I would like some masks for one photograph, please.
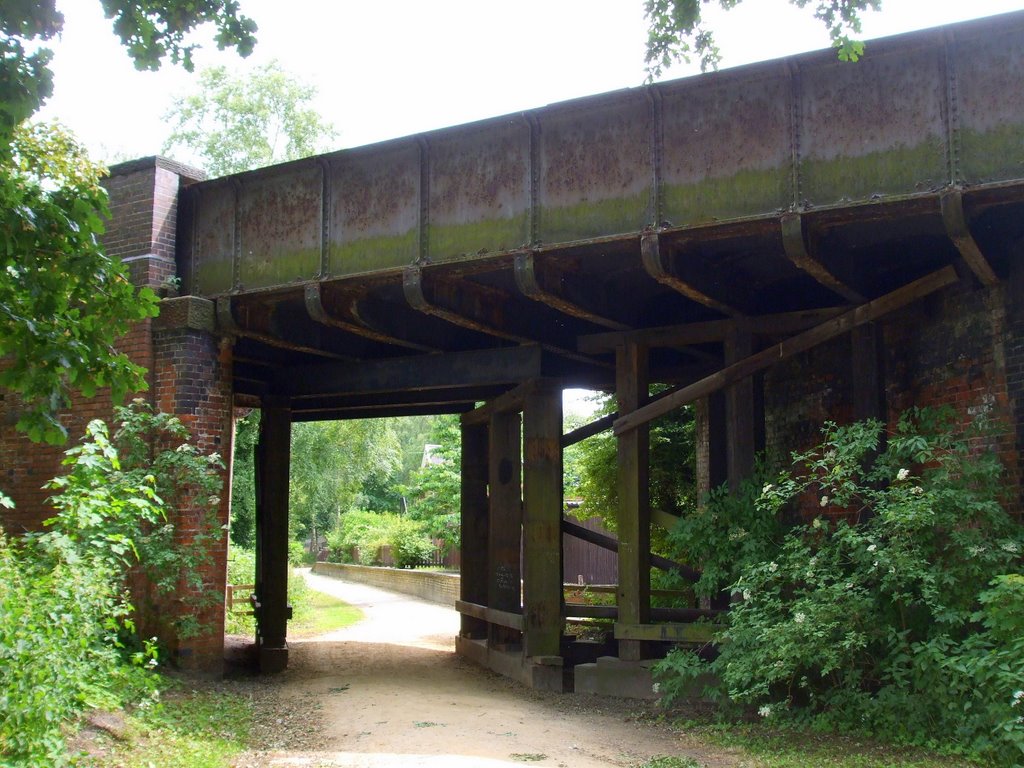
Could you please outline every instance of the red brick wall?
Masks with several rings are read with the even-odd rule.
[[[117,344],[135,362],[147,368],[149,389],[144,395],[156,408],[177,414],[192,432],[194,441],[203,452],[218,451],[228,463],[232,451],[230,352],[209,332],[183,327],[172,328],[165,322],[147,320],[136,324]],[[161,289],[176,272],[175,241],[178,190],[182,182],[201,177],[200,173],[160,158],[148,158],[115,166],[106,184],[110,197],[111,217],[103,241],[109,255],[125,260],[135,285]],[[32,443],[14,429],[18,405],[9,393],[0,398],[0,487],[15,500],[15,510],[0,510],[0,522],[11,533],[40,528],[41,522],[52,514],[42,484],[61,472],[60,462],[67,446],[45,446]],[[156,628],[184,666],[213,672],[221,668],[223,652],[223,603],[218,603],[199,618],[210,630],[202,636],[184,642],[166,633],[169,622],[182,609],[175,598],[168,605],[166,600],[140,616],[141,629]],[[92,399],[76,397],[64,418],[72,443],[80,438],[89,419],[110,419],[113,411],[109,393],[102,392]],[[212,565],[203,578],[216,594],[223,594],[226,571],[226,535],[214,548]],[[198,532],[199,518],[194,509],[176,510],[180,541],[187,543]],[[229,471],[225,471],[216,527],[226,525],[229,506]],[[150,602],[143,586],[137,595],[137,605]]]
[[[1018,512],[1024,426],[1024,321],[1023,279],[1019,274],[992,292],[960,283],[881,319],[887,422],[892,426],[903,411],[913,406],[954,406],[965,425],[983,412],[1001,425],[993,436],[976,444],[976,451],[997,451],[1006,465],[1011,486],[1018,489],[1012,504]],[[816,443],[823,421],[849,422],[853,417],[853,370],[850,337],[841,337],[798,357],[775,366],[765,375],[766,428],[767,446],[785,461],[792,450],[806,449]]]

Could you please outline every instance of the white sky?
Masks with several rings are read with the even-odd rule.
[[[339,130],[335,148],[354,146],[642,83],[646,33],[642,0],[393,0],[241,0],[243,11],[259,23],[257,50],[246,61],[208,45],[198,58],[198,65],[224,64],[241,71],[272,59],[320,90],[317,108]],[[115,38],[97,0],[57,0],[66,17],[65,32],[55,48],[55,93],[42,116],[60,119],[84,140],[97,159],[123,159],[159,153],[168,130],[162,118],[174,96],[188,90],[191,75],[168,64],[158,73],[137,73]],[[783,0],[748,0],[730,13],[709,6],[707,12],[723,52],[725,67],[828,46],[825,26]],[[865,19],[864,39],[1022,8],[1024,0],[883,0],[883,11]],[[680,77],[697,71],[695,66],[671,73]]]

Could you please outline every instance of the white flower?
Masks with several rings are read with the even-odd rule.
[[[655,682],[652,686],[652,692],[655,694],[659,694],[660,690],[660,683]]]
[[[821,498],[819,503],[820,507],[826,507],[829,503],[829,498],[826,494]]]
[[[758,713],[761,717],[765,718],[769,717],[772,713],[772,709],[770,705],[764,705],[759,708]]]
[[[878,549],[876,544],[872,544],[867,547],[867,551],[870,552],[874,552]]]
[[[812,527],[816,529],[817,529],[821,528],[822,524],[822,522],[820,518],[815,518],[812,523]]]
[[[1015,542],[1009,541],[1001,544],[1001,548],[1005,551],[1012,554],[1016,554],[1019,549],[1018,545]]]
[[[914,495],[922,495],[924,492],[923,488],[919,486],[916,486],[911,489],[911,493]]]
[[[795,623],[800,624],[804,623],[806,617],[805,613],[801,612],[797,612],[794,616]]]
[[[985,547],[977,545],[975,545],[968,548],[969,553],[973,558],[985,552]]]
[[[768,564],[768,568],[769,572],[774,573],[778,570],[778,564],[773,561]]]
[[[902,481],[906,480],[910,474],[909,470],[905,468],[901,468],[897,474],[897,480]]]
[[[1011,706],[1016,707],[1024,698],[1024,690],[1018,690],[1014,692],[1012,699]]]
[[[746,589],[744,589],[742,595],[742,596],[745,601],[749,601],[751,598],[751,594],[750,590]]]

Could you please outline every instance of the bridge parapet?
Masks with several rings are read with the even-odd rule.
[[[995,189],[1024,180],[1024,83],[1017,75],[1024,64],[1024,13],[1014,14],[871,42],[867,55],[856,65],[843,64],[827,51],[587,98],[196,184],[184,192],[194,214],[187,225],[190,252],[183,278],[190,293],[207,296],[272,289],[309,281],[398,272],[409,264],[446,264],[499,258],[525,249],[556,250],[596,241],[630,239],[648,230],[683,232],[801,212],[810,216],[881,203],[934,198],[943,188]]]

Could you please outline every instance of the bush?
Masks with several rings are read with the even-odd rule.
[[[354,549],[358,550],[360,565],[380,565],[380,549],[386,545],[391,548],[392,556],[397,567],[409,567],[429,558],[435,549],[425,523],[393,513],[380,513],[363,510],[357,510],[342,514],[337,525],[327,537],[332,558],[343,563],[351,560],[350,552]]]
[[[67,560],[31,547],[22,548],[0,535],[0,762],[4,765],[63,765],[67,762],[61,724],[84,707],[117,705],[124,697],[147,689],[146,675],[132,672],[119,652],[118,632],[127,610],[110,571],[91,560]]]
[[[152,413],[138,402],[131,407],[115,409],[121,424],[112,439],[103,421],[92,421],[81,444],[65,452],[68,474],[54,480],[47,486],[58,493],[50,500],[57,512],[44,534],[27,535],[15,544],[0,535],[0,757],[2,765],[63,765],[67,763],[62,729],[66,720],[88,707],[113,706],[155,691],[157,678],[141,669],[155,664],[155,644],[135,637],[132,606],[127,602],[126,572],[137,566],[160,593],[197,585],[209,550],[203,545],[220,535],[216,524],[200,527],[187,550],[174,544],[175,532],[164,511],[167,505],[178,502],[203,517],[217,506],[219,458],[200,455],[187,441],[187,432],[175,417]],[[188,611],[177,624],[177,631],[184,636],[194,618]],[[220,599],[208,591],[200,593],[200,601]],[[0,494],[0,504],[11,506],[10,500]],[[150,445],[166,446],[152,455]],[[189,609],[205,603],[188,602]]]
[[[1001,467],[983,432],[959,429],[948,413],[912,410],[883,445],[883,425],[872,421],[842,427],[826,424],[821,445],[794,458],[794,470],[763,486],[749,514],[785,531],[773,545],[771,535],[743,556],[733,590],[742,600],[732,609],[714,662],[676,650],[656,670],[667,701],[685,694],[701,672],[712,671],[720,682],[709,691],[726,702],[757,707],[762,716],[852,731],[867,731],[900,742],[948,746],[1000,765],[1017,765],[1024,759],[1024,695],[1019,671],[1024,667],[1024,583],[1021,575],[1022,529],[999,505]],[[808,523],[783,523],[810,503],[822,514]],[[709,549],[729,536],[724,527],[706,538]]]

